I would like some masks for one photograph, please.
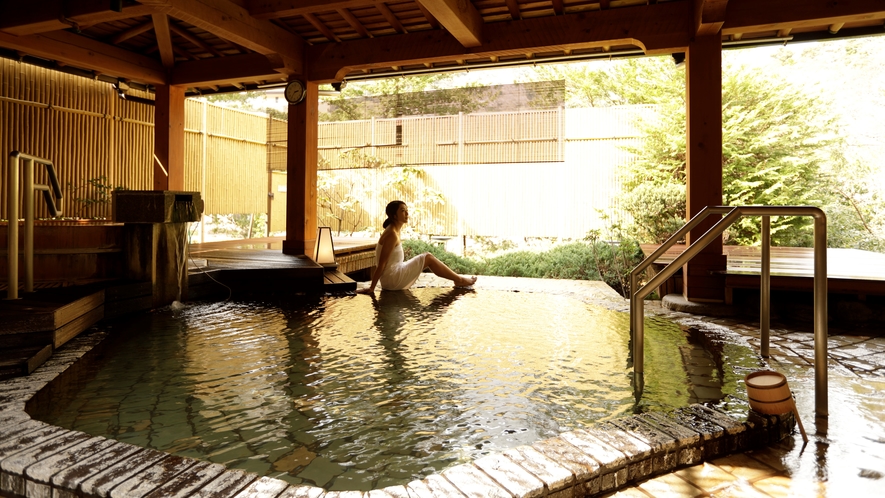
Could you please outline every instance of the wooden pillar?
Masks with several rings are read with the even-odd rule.
[[[687,216],[691,218],[707,205],[722,205],[722,100],[721,35],[717,33],[709,36],[699,36],[690,42],[686,53],[687,133],[686,167],[687,181]],[[726,269],[726,258],[722,252],[721,238],[711,244],[683,268],[684,295],[687,300],[698,302],[723,302],[725,297],[724,275],[720,274]],[[688,235],[688,243],[698,240],[721,216],[711,216]]]
[[[317,196],[318,122],[318,84],[307,81],[306,85],[306,96],[300,104],[289,105],[288,116],[287,175],[286,238],[283,242],[283,253],[297,255],[312,254],[314,248],[317,228]]]
[[[167,190],[184,191],[184,152],[185,88],[180,86],[157,85],[155,97],[155,112],[153,178],[154,190]]]

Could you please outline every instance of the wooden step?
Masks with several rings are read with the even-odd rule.
[[[324,272],[324,291],[329,292],[337,292],[356,291],[356,282],[345,274],[337,270],[329,270]]]
[[[3,380],[15,377],[28,375],[41,365],[51,356],[53,349],[52,344],[48,344],[41,346],[31,346],[6,349],[0,349],[0,380]]]
[[[105,295],[104,284],[48,289],[24,294],[21,299],[0,301],[0,378],[28,375],[49,358],[53,351],[103,319]]]

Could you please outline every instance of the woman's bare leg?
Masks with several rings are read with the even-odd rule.
[[[458,275],[446,265],[430,253],[426,253],[425,258],[425,267],[428,268],[436,275],[453,281],[456,287],[463,287],[473,285],[477,279],[476,277],[465,278]]]

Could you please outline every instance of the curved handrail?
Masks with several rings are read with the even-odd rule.
[[[33,238],[35,212],[34,199],[34,191],[42,191],[52,217],[59,216],[62,212],[63,195],[53,163],[48,160],[16,151],[10,152],[10,162],[7,172],[7,181],[8,249],[7,253],[8,265],[8,282],[7,299],[18,299],[18,231],[19,209],[19,162],[23,160],[24,166],[23,212],[24,218],[24,238],[25,292],[33,292],[33,259],[34,255]],[[34,162],[46,166],[50,185],[34,184]]]
[[[827,272],[826,251],[827,241],[826,214],[819,208],[808,206],[709,206],[702,210],[631,272],[631,289],[630,316],[633,347],[633,362],[634,374],[641,377],[644,373],[644,299],[657,287],[661,285],[685,264],[721,235],[731,225],[743,216],[763,216],[763,239],[761,300],[760,304],[763,356],[768,354],[770,299],[770,253],[767,246],[770,239],[768,216],[810,216],[814,218],[814,338],[815,360],[815,403],[817,415],[828,416],[827,383]],[[682,253],[639,289],[635,287],[639,273],[662,255],[690,230],[711,214],[726,214],[696,241],[690,244]]]

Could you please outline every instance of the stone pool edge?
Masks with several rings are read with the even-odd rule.
[[[796,423],[792,415],[764,416],[751,412],[743,422],[715,409],[698,403],[666,413],[646,413],[603,422],[534,443],[489,455],[407,484],[369,491],[327,491],[313,486],[297,485],[195,459],[181,457],[59,427],[31,419],[24,406],[33,396],[105,338],[107,332],[95,331],[79,336],[58,350],[46,363],[29,376],[0,381],[0,495],[37,497],[112,496],[191,496],[349,498],[418,498],[442,496],[463,497],[555,497],[589,496],[612,491],[647,478],[726,455],[766,446],[791,434]]]

